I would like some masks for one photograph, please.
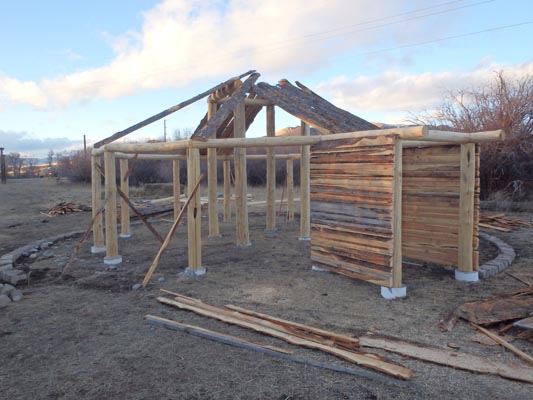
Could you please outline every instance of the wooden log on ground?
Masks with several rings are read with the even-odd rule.
[[[445,366],[477,373],[497,375],[501,377],[523,382],[533,383],[533,369],[526,366],[501,362],[482,357],[464,353],[437,348],[425,347],[403,341],[373,337],[360,337],[360,342],[363,347],[375,348],[397,353],[402,355]]]
[[[209,330],[199,327],[180,323],[153,315],[146,315],[145,319],[151,324],[164,327],[168,329],[186,332],[193,335],[233,346],[247,349],[304,364],[337,372],[345,373],[360,377],[384,382],[402,386],[409,384],[402,381],[396,381],[384,376],[361,370],[361,371],[331,364],[324,363],[314,360],[292,355],[292,352],[275,346],[267,345],[226,334]]]
[[[225,308],[244,314],[252,316],[268,321],[272,322],[286,329],[293,330],[298,330],[307,334],[311,334],[316,335],[326,340],[331,340],[344,347],[351,350],[356,350],[360,347],[358,339],[345,335],[339,334],[335,332],[329,331],[314,327],[286,320],[250,310],[233,305],[225,305]]]
[[[208,308],[196,304],[159,297],[157,301],[182,309],[191,311],[204,316],[220,320],[224,322],[246,328],[281,339],[289,343],[314,349],[323,351],[336,356],[347,361],[379,371],[394,377],[406,380],[411,379],[412,373],[408,368],[387,362],[374,355],[355,353],[305,339],[267,327],[262,324],[253,323],[239,317],[237,312],[230,316],[224,309],[216,308],[212,306]]]
[[[476,324],[485,325],[505,321],[518,319],[527,317],[531,315],[533,308],[533,296],[524,296],[520,297],[497,298],[465,303],[458,307],[457,314],[462,318]]]

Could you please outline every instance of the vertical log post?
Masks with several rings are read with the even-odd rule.
[[[403,145],[401,140],[396,139],[394,143],[393,169],[392,190],[392,221],[391,225],[392,235],[392,252],[391,261],[392,275],[390,281],[390,287],[381,286],[381,294],[384,298],[392,300],[392,299],[401,298],[406,296],[406,286],[402,284],[402,206],[403,164]]]
[[[121,199],[121,232],[119,236],[122,238],[127,238],[131,237],[130,226],[130,211],[129,206],[125,200],[126,199]],[[123,193],[129,198],[129,192],[128,161],[127,159],[119,159],[120,173],[120,186]]]
[[[93,229],[93,245],[91,248],[91,253],[102,253],[106,251],[104,239],[103,218],[103,214],[97,211],[101,208],[102,200],[101,174],[97,167],[101,167],[100,156],[96,155],[91,155],[91,175],[92,197],[92,216],[94,220]]]
[[[220,237],[218,214],[217,187],[218,183],[217,176],[217,148],[207,148],[208,168],[208,212],[209,234],[209,238]],[[207,120],[211,119],[216,112],[217,105],[210,97],[208,100],[208,105]]]
[[[116,188],[116,178],[115,155],[113,152],[105,151],[104,156],[105,191],[108,200],[105,209],[105,229],[106,255],[104,258],[104,264],[109,265],[114,265],[122,262],[122,258],[118,253],[117,213],[116,200],[117,193]]]
[[[403,148],[401,140],[396,140],[394,147],[393,173],[394,173],[392,188],[393,194],[393,201],[392,228],[393,234],[392,265],[392,288],[401,288],[402,284],[402,190],[403,180],[402,176],[403,172]]]
[[[293,166],[293,160],[289,158],[286,162],[287,180],[286,178],[287,192],[287,221],[294,221],[294,189]]]
[[[249,237],[248,215],[247,192],[246,148],[234,148],[235,181],[236,222],[236,246],[243,247],[251,245]],[[245,106],[243,101],[234,109],[234,138],[245,138]]]
[[[310,240],[310,145],[301,146],[300,171],[300,235],[299,240]],[[301,120],[301,136],[310,136],[310,128],[308,124]]]
[[[460,188],[459,211],[459,233],[458,237],[459,241],[458,246],[458,270],[455,271],[455,276],[457,280],[468,281],[478,281],[478,272],[473,269],[473,245],[474,223],[474,203],[475,197],[476,161],[475,144],[471,143],[461,144],[460,165]]]
[[[276,228],[275,197],[276,176],[275,173],[275,163],[274,148],[268,147],[266,151],[266,187],[267,193],[266,226],[266,230],[273,230]],[[275,137],[275,110],[273,105],[266,106],[266,131],[268,137]]]
[[[199,189],[193,194],[194,185],[198,180],[200,176],[200,156],[199,149],[195,148],[191,145],[187,151],[187,189],[188,197],[194,196],[187,209],[188,245],[188,267],[184,272],[189,275],[204,275],[207,271],[202,267],[201,240],[201,201],[200,203],[201,194]]]
[[[173,185],[173,197],[174,217],[174,221],[178,217],[181,210],[181,200],[180,198],[181,194],[180,171],[180,160],[172,160]]]
[[[224,196],[223,205],[224,209],[223,218],[223,222],[227,222],[231,221],[231,169],[230,160],[223,160],[223,168],[224,190]]]

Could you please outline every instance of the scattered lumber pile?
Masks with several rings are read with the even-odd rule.
[[[478,373],[491,374],[518,381],[533,383],[533,368],[519,364],[504,363],[478,356],[432,347],[425,346],[398,340],[373,337],[363,337],[357,338],[285,320],[232,305],[221,307],[214,306],[197,299],[164,290],[161,291],[173,295],[173,299],[162,297],[157,298],[159,302],[227,323],[245,328],[280,339],[291,344],[322,351],[358,365],[404,380],[410,380],[413,371],[403,366],[395,364],[379,356],[363,351],[363,347],[379,349],[437,364]],[[337,371],[363,376],[360,372],[295,356],[285,349],[253,342],[237,337],[215,332],[150,315],[146,315],[147,322],[170,329],[183,331],[213,340],[270,354],[287,359]],[[366,376],[372,379],[376,376]]]
[[[523,227],[533,227],[533,223],[531,222],[525,221],[515,217],[506,216],[505,214],[491,214],[481,213],[480,215],[479,226],[485,228],[497,230],[503,232],[509,232],[516,229]]]
[[[239,308],[231,307],[219,307],[207,304],[199,300],[173,293],[174,299],[159,297],[158,301],[165,304],[235,325],[277,338],[292,344],[322,351],[358,365],[372,369],[400,379],[407,380],[412,377],[412,371],[405,367],[391,363],[376,355],[363,352],[360,348],[358,340],[347,336],[279,319]]]
[[[62,215],[74,213],[74,212],[91,211],[91,207],[81,204],[77,204],[70,202],[60,202],[54,206],[49,209],[46,214],[50,216]]]
[[[519,339],[533,343],[533,326],[532,322],[533,310],[533,284],[525,288],[513,291],[495,293],[496,297],[465,303],[455,309],[441,321],[440,327],[441,331],[451,331],[459,318],[466,320],[476,329],[490,339],[488,344],[496,343],[506,348],[533,365],[533,358],[508,342]],[[475,341],[484,342],[477,337],[473,337]],[[508,336],[503,337],[504,333]]]

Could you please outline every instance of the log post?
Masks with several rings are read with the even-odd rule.
[[[194,186],[200,176],[200,156],[199,149],[194,148],[190,145],[187,151],[187,189],[188,197],[194,196],[187,209],[188,245],[188,267],[184,272],[189,275],[204,275],[206,272],[205,268],[202,268],[201,239],[201,194],[199,189],[194,193]]]
[[[209,237],[220,237],[218,214],[217,188],[218,184],[217,173],[217,148],[207,148],[208,178],[208,213],[209,233]],[[207,120],[211,119],[216,112],[217,108],[217,104],[210,97],[208,100],[208,105]]]
[[[115,155],[113,152],[105,151],[104,156],[105,191],[108,200],[105,209],[105,229],[106,255],[104,258],[104,264],[109,265],[114,265],[122,262],[122,258],[118,253],[117,213],[116,196],[117,196],[116,185],[116,178]]]
[[[223,222],[227,222],[231,221],[231,169],[230,160],[223,160],[223,168],[224,190],[224,201],[223,205],[224,209],[223,218]]]
[[[403,152],[402,141],[396,140],[394,145],[393,178],[392,188],[393,196],[392,232],[393,236],[392,242],[393,246],[392,253],[392,288],[402,288],[402,210],[403,160]]]
[[[301,146],[300,171],[300,235],[299,240],[310,240],[310,145]],[[310,128],[308,124],[301,120],[301,136],[310,136]]]
[[[121,199],[121,232],[119,236],[122,238],[127,238],[131,237],[130,226],[130,213],[129,206],[125,199]],[[120,173],[120,187],[125,196],[129,198],[129,176],[128,159],[119,159]]]
[[[381,295],[386,299],[392,300],[398,298],[406,297],[406,286],[402,284],[402,197],[403,175],[403,141],[396,139],[394,142],[393,171],[392,188],[392,218],[391,225],[392,237],[391,241],[392,247],[392,252],[390,264],[392,271],[389,281],[390,286],[381,286]]]
[[[275,171],[275,161],[274,148],[268,147],[266,151],[266,188],[267,192],[266,227],[267,230],[273,230],[276,228],[275,197],[276,176]],[[275,137],[275,111],[274,106],[270,105],[266,107],[266,131],[268,137]]]
[[[286,159],[286,169],[287,173],[286,177],[287,193],[287,221],[294,221],[294,189],[293,166],[293,159]]]
[[[455,271],[456,280],[473,281],[478,281],[478,272],[474,271],[473,262],[473,245],[474,223],[474,210],[476,170],[475,169],[476,161],[475,144],[471,143],[461,144],[460,165],[460,188],[459,211],[459,219],[460,223],[459,227],[458,244],[458,270]]]
[[[248,215],[247,192],[246,148],[234,148],[235,181],[236,222],[236,246],[242,247],[251,245],[249,237]],[[245,106],[243,101],[236,106],[234,113],[234,138],[245,138]]]
[[[101,176],[98,167],[101,167],[100,160],[100,156],[96,155],[91,155],[91,175],[92,197],[92,217],[94,220],[93,229],[93,245],[91,248],[91,253],[101,253],[106,251],[104,239],[103,215],[97,211],[101,208],[102,200]]]
[[[173,185],[173,198],[174,216],[174,220],[177,218],[181,210],[181,198],[180,200],[181,192],[180,173],[180,169],[179,160],[172,160]]]

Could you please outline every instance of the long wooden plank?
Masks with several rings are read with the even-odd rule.
[[[506,378],[529,383],[533,383],[533,368],[516,364],[505,363],[469,354],[452,351],[431,347],[424,347],[414,344],[402,341],[372,337],[361,337],[360,342],[363,347],[376,348],[404,355],[410,357],[437,364],[477,373],[497,375]]]
[[[158,301],[178,308],[194,312],[201,315],[246,328],[284,340],[288,343],[322,351],[336,356],[347,361],[376,370],[401,379],[407,380],[412,377],[412,371],[402,366],[392,364],[372,355],[355,353],[297,337],[291,334],[286,333],[254,323],[249,322],[240,318],[226,314],[223,309],[212,311],[196,305],[190,304],[180,301],[159,297]]]
[[[146,315],[145,318],[148,323],[164,327],[168,329],[186,332],[193,335],[229,345],[256,351],[273,356],[304,364],[337,372],[345,373],[364,378],[371,379],[402,386],[409,383],[401,381],[396,381],[384,376],[370,372],[320,362],[312,359],[308,359],[293,355],[291,351],[275,346],[267,345],[225,334],[186,324],[182,324],[175,321],[151,315]]]
[[[334,340],[352,349],[356,349],[359,348],[359,342],[357,338],[339,334],[335,332],[329,331],[303,324],[297,323],[254,311],[241,307],[229,304],[224,306],[234,311],[237,311],[244,314],[256,317],[273,322],[282,326],[290,328],[294,328],[326,338]]]
[[[533,364],[533,357],[532,357],[514,346],[499,336],[480,326],[475,324],[472,324],[474,327],[497,343],[506,348],[521,358],[530,363]]]
[[[207,90],[191,98],[165,110],[134,125],[122,131],[116,133],[107,138],[95,143],[93,148],[98,148],[121,138],[132,132],[163,118],[189,105],[230,84],[237,80],[254,73],[256,73],[253,69],[236,77],[234,77]]]

